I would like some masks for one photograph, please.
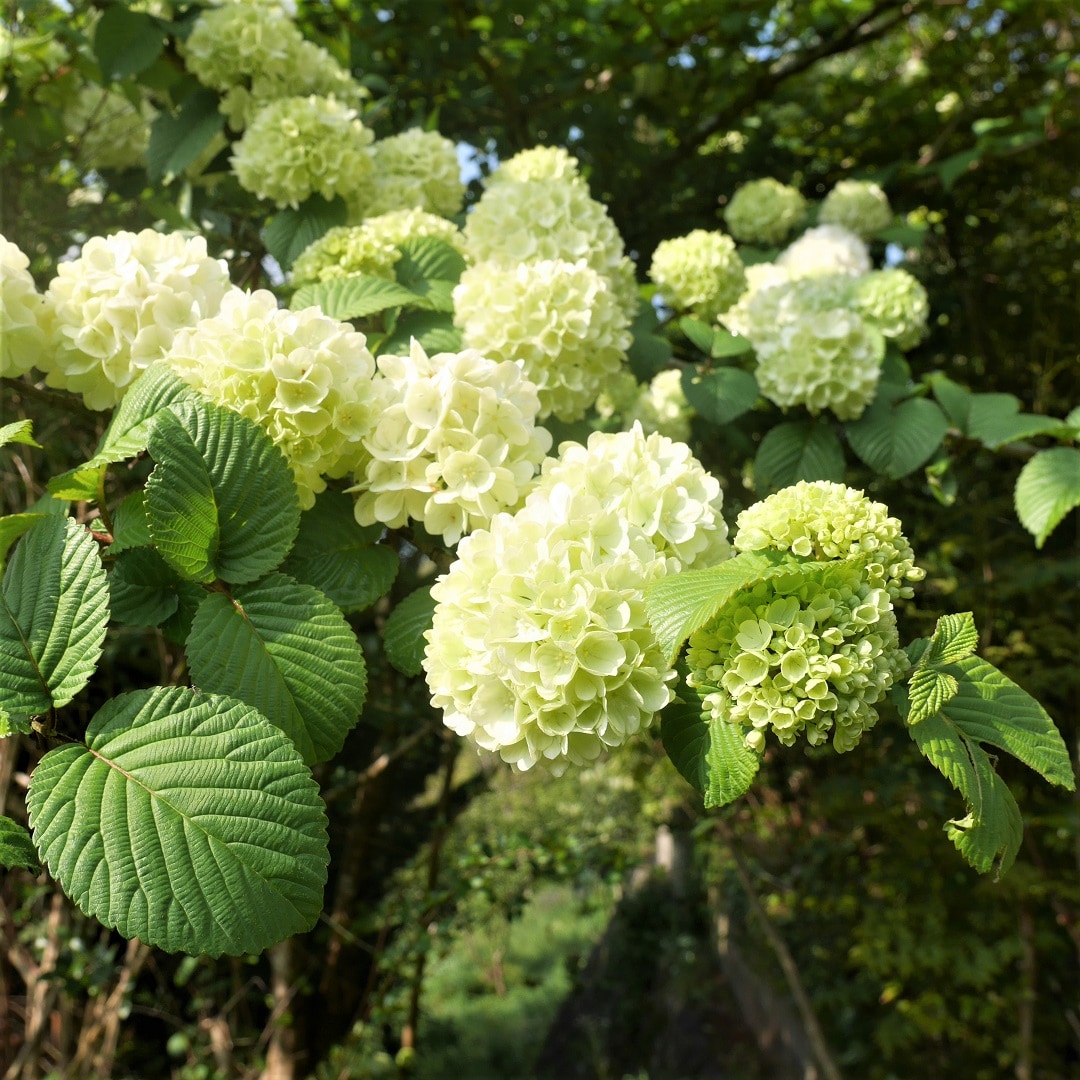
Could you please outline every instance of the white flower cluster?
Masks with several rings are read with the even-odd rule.
[[[765,262],[746,266],[746,288],[735,304],[719,316],[719,320],[731,333],[748,337],[750,325],[750,306],[759,292],[777,285],[785,284],[792,279],[787,271],[773,263]]]
[[[854,306],[866,318],[873,322],[887,339],[894,342],[899,349],[907,351],[918,346],[928,332],[929,302],[926,290],[914,276],[899,267],[870,272],[857,281],[854,292]]]
[[[552,415],[565,422],[580,419],[595,400],[606,379],[619,369],[631,340],[626,317],[606,279],[582,259],[572,263],[554,258],[509,265],[494,261],[481,262],[467,269],[453,292],[455,324],[462,330],[464,344],[494,359],[521,362],[526,378],[537,386],[540,400],[540,420]]]
[[[892,220],[892,211],[887,197],[878,184],[866,181],[842,180],[827,195],[820,208],[819,221],[823,224],[840,226],[864,238],[871,237],[889,225]]]
[[[83,86],[64,111],[63,122],[81,164],[89,167],[121,170],[144,165],[151,123],[157,112],[144,100],[137,108],[124,94],[93,84]]]
[[[496,362],[473,350],[429,356],[414,339],[409,356],[380,355],[374,389],[378,404],[375,426],[362,440],[368,461],[357,473],[355,515],[361,525],[380,522],[392,528],[403,526],[410,517],[452,546],[466,533],[487,526],[498,512],[517,509],[551,445],[550,433],[535,424],[539,403],[536,390],[516,364]]]
[[[45,295],[50,344],[36,366],[45,372],[47,384],[82,394],[88,408],[100,410],[114,406],[137,375],[169,349],[177,332],[216,312],[230,287],[226,262],[209,257],[203,237],[187,238],[179,233],[163,234],[148,228],[136,234],[122,231],[107,237],[93,237],[83,247],[79,259],[60,263]]]
[[[42,324],[44,302],[29,271],[29,260],[17,245],[0,235],[0,376],[17,376],[36,366],[40,367],[46,339]]]
[[[371,148],[373,169],[367,183],[350,201],[350,219],[356,221],[396,211],[417,209],[448,218],[461,211],[465,193],[454,143],[437,132],[413,128],[402,133],[376,141]]]
[[[690,421],[694,413],[686,399],[682,386],[681,372],[675,368],[658,372],[647,385],[641,386],[629,371],[618,372],[606,384],[596,402],[596,411],[601,418],[608,419],[617,414],[621,418],[623,429],[628,429],[638,422],[646,434],[657,432],[677,442],[687,442],[691,433]]]
[[[758,363],[756,375],[762,394],[783,408],[801,404],[815,415],[828,407],[841,421],[858,418],[875,395],[885,351],[885,341],[880,331],[853,308],[854,279],[843,274],[800,279],[758,290],[749,301],[740,329],[754,347]]]
[[[355,111],[332,98],[312,96],[277,99],[258,111],[234,149],[231,164],[240,186],[262,198],[272,200],[279,206],[297,206],[315,192],[330,200],[337,195],[348,196],[361,188],[371,174],[372,164],[369,147],[374,135],[358,118]]]
[[[489,527],[462,540],[456,561],[431,589],[437,604],[423,663],[433,700],[450,728],[523,770],[541,762],[554,773],[595,760],[605,748],[621,746],[670,701],[673,676],[648,624],[642,591],[651,582],[681,568],[674,549],[720,551],[725,530],[718,513],[720,487],[683,448],[636,428],[632,432],[592,435],[587,448],[564,443],[562,460],[549,461],[540,483],[517,514],[498,514]],[[695,527],[714,535],[695,542]]]
[[[741,552],[771,549],[789,552],[800,560],[836,563],[810,577],[797,574],[769,579],[737,595],[707,626],[691,635],[687,660],[691,670],[689,683],[697,688],[714,719],[743,727],[747,745],[761,751],[767,729],[788,746],[802,733],[813,746],[824,742],[831,734],[836,751],[850,750],[877,720],[875,705],[909,666],[898,640],[893,601],[912,595],[911,583],[923,577],[897,519],[890,517],[886,507],[841,484],[799,482],[740,513],[734,546]]]
[[[305,249],[292,265],[292,281],[295,286],[357,274],[393,279],[395,265],[401,256],[400,245],[410,239],[433,237],[446,242],[460,251],[463,246],[462,234],[455,224],[445,218],[420,210],[413,209],[394,211],[365,220],[362,225],[333,227]]]
[[[782,243],[792,230],[800,226],[805,219],[807,207],[806,201],[797,189],[770,177],[745,183],[736,190],[724,211],[725,221],[733,236],[743,243],[759,243],[772,246]]]
[[[487,187],[508,180],[523,182],[542,180],[557,180],[568,183],[580,181],[579,161],[563,148],[538,146],[520,152],[503,162],[487,179]]]
[[[871,261],[867,247],[858,235],[841,226],[825,224],[808,230],[780,254],[776,260],[776,264],[786,270],[792,278],[841,273],[856,276],[867,273],[871,268]]]
[[[710,323],[733,305],[747,287],[745,270],[732,238],[721,232],[697,229],[685,236],[663,241],[655,248],[649,273],[665,303],[677,311],[690,311]]]
[[[297,311],[279,310],[275,296],[267,291],[247,293],[235,288],[223,299],[218,314],[178,333],[166,358],[182,378],[217,403],[234,410],[261,426],[284,453],[293,470],[302,508],[312,507],[316,494],[326,489],[325,476],[340,477],[358,467],[363,455],[361,440],[375,424],[377,405],[372,387],[375,365],[363,334],[313,308]]]

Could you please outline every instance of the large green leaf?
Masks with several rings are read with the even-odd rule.
[[[895,479],[905,476],[928,461],[940,444],[950,426],[939,405],[924,398],[914,398],[892,405],[887,396],[880,396],[857,420],[846,425],[846,433],[853,450],[864,463],[882,475]]]
[[[1022,524],[1035,538],[1037,548],[1041,548],[1050,534],[1071,510],[1080,505],[1080,449],[1069,447],[1056,447],[1038,453],[1024,466],[1017,480],[1014,496],[1017,514]]]
[[[263,238],[267,249],[284,271],[290,269],[295,260],[311,243],[320,238],[332,227],[345,224],[347,217],[347,205],[340,195],[329,201],[318,195],[312,195],[296,209],[289,207],[281,210],[268,221],[263,232]]]
[[[459,351],[462,347],[462,332],[453,325],[452,318],[446,313],[419,310],[408,312],[398,319],[393,332],[372,349],[376,355],[390,354],[409,356],[411,339],[415,338],[429,355],[445,352]]]
[[[27,803],[35,843],[47,868],[82,910],[126,936],[166,950],[210,955],[254,953],[313,925],[320,911],[328,861],[326,818],[316,783],[290,741],[254,709],[237,701],[184,688],[157,688],[124,694],[106,703],[87,727],[86,745],[68,745],[48,752],[32,773]]]
[[[396,576],[400,563],[397,553],[391,547],[374,544],[383,530],[381,526],[362,527],[355,521],[353,500],[343,493],[329,490],[317,496],[315,506],[301,515],[299,532],[293,550],[281,568],[283,572],[321,591],[346,612],[364,610],[388,592]]]
[[[719,807],[727,804],[742,796],[750,787],[760,767],[761,756],[746,745],[742,728],[723,719],[712,719],[709,724],[709,746],[706,756],[708,771],[708,781],[705,793],[705,807]]]
[[[0,707],[14,712],[41,713],[66,704],[83,688],[97,665],[109,616],[107,582],[95,542],[85,528],[69,518],[47,516],[35,524],[20,541],[4,573],[0,596]]]
[[[152,542],[149,530],[149,524],[146,512],[144,491],[136,491],[126,497],[113,513],[113,541],[109,548],[109,555],[116,555],[128,549],[148,546]]]
[[[633,340],[627,352],[627,362],[635,377],[642,382],[648,382],[657,374],[669,366],[673,353],[671,344],[664,338],[650,331],[656,326],[655,312],[650,306],[644,310],[650,318],[644,319],[639,315],[632,326]]]
[[[202,590],[190,582],[184,582],[153,548],[134,548],[119,554],[108,576],[112,619],[119,624],[133,626],[158,626],[175,613],[179,607],[181,590],[194,588],[202,600]]]
[[[133,11],[125,3],[114,3],[106,6],[96,25],[93,42],[95,56],[107,81],[119,80],[138,73],[152,65],[164,48],[165,34],[159,21],[149,14]]]
[[[1005,393],[979,393],[972,395],[969,409],[967,433],[971,438],[979,440],[991,449],[996,449],[1005,444],[1043,434],[1056,433],[1065,426],[1064,422],[1056,418],[1020,412],[1020,401],[1015,396]]]
[[[186,648],[192,681],[202,689],[229,695],[250,704],[286,733],[308,764],[329,759],[340,749],[349,730],[357,723],[366,693],[366,670],[361,646],[336,605],[316,589],[277,572],[256,583],[236,587],[232,596],[213,592],[201,604],[193,622]]]
[[[935,397],[950,421],[962,434],[966,434],[972,400],[974,396],[971,391],[940,373],[935,373],[928,379]]]
[[[11,869],[22,867],[36,870],[39,862],[37,853],[27,829],[7,816],[0,816],[0,867]]]
[[[754,462],[754,477],[755,487],[759,494],[764,495],[796,483],[801,480],[812,481],[823,480],[843,482],[845,465],[843,449],[831,427],[820,419],[778,424],[763,437]]]
[[[682,371],[682,388],[689,404],[705,419],[717,425],[724,425],[745,413],[756,403],[760,395],[758,385],[753,375],[738,368],[720,368],[709,371],[700,371],[692,366]]]
[[[16,540],[47,515],[38,513],[23,513],[0,517],[0,567],[4,562],[11,546]]]
[[[207,402],[188,402],[158,414],[154,422],[148,449],[157,464],[146,485],[146,505],[152,539],[166,561],[187,579],[208,582],[216,576],[234,584],[252,581],[281,564],[292,545],[299,526],[299,504],[292,472],[284,456],[261,429],[242,416]]]
[[[318,307],[329,317],[344,320],[362,318],[389,308],[416,303],[418,295],[397,282],[378,277],[359,275],[350,275],[328,281],[302,286],[293,296],[289,306],[295,311],[310,307]]]
[[[435,237],[414,237],[405,240],[399,247],[402,256],[395,265],[395,276],[400,283],[413,290],[423,291],[428,284],[436,280],[456,284],[466,269],[466,261],[459,251],[446,241]]]
[[[387,658],[393,666],[404,674],[412,676],[420,674],[426,643],[423,634],[432,627],[435,601],[430,592],[430,585],[413,591],[394,608],[384,627],[384,644]]]
[[[703,714],[701,701],[696,696],[688,700],[677,698],[664,708],[660,715],[660,735],[666,754],[679,773],[699,792],[704,794],[708,784],[709,774],[706,756],[710,744],[709,733],[709,723]]]
[[[177,115],[162,111],[152,123],[147,150],[147,172],[152,182],[168,181],[178,175],[200,155],[224,126],[226,118],[219,108],[220,98],[213,90],[196,90],[184,102]]]

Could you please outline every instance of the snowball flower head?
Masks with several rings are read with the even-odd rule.
[[[29,271],[29,260],[17,245],[0,235],[0,376],[17,376],[40,364],[47,337],[42,326],[44,302]]]
[[[363,526],[379,522],[396,529],[411,519],[419,521],[430,534],[440,534],[448,545],[456,543],[463,534],[487,526],[497,513],[517,508],[551,445],[551,435],[535,422],[540,400],[517,364],[493,361],[475,350],[429,356],[414,339],[409,356],[380,355],[374,390],[380,404],[374,428],[362,440],[368,461],[357,474],[355,517]]]
[[[620,368],[631,341],[626,312],[619,304],[607,280],[582,259],[575,262],[549,259],[510,266],[497,262],[484,262],[467,269],[453,292],[455,324],[462,330],[465,345],[497,360],[519,361],[528,380],[536,385],[540,400],[540,420],[552,415],[567,422],[580,419],[595,400],[606,379]]]
[[[892,212],[887,196],[877,183],[853,180],[844,180],[837,183],[823,201],[819,215],[820,223],[841,226],[864,238],[872,236],[888,226],[892,220]]]
[[[825,742],[831,734],[837,752],[851,750],[879,718],[874,706],[908,667],[907,656],[900,647],[893,608],[886,590],[870,586],[855,568],[842,565],[811,580],[795,575],[767,580],[737,595],[710,624],[691,635],[687,657],[690,685],[696,688],[714,722],[735,724],[744,730],[746,745],[760,751],[764,747],[766,731],[772,731],[781,743],[790,746],[802,734],[812,746]]]
[[[828,481],[802,482],[779,491],[745,510],[738,517],[734,546],[740,552],[767,550],[789,551],[801,558],[818,561],[839,560],[858,562],[865,580],[872,588],[885,590],[892,600],[913,596],[912,584],[923,579],[925,572],[914,565],[914,554],[902,531],[902,522],[890,515],[887,507],[866,497],[862,491]]]
[[[797,189],[772,178],[765,178],[746,183],[736,190],[724,211],[725,221],[733,236],[743,243],[757,243],[774,246],[783,242],[791,231],[802,224],[806,215],[806,201]]]
[[[615,294],[631,319],[639,306],[633,264],[625,257],[623,242],[605,207],[590,196],[585,185],[554,179],[528,181],[506,180],[490,186],[466,221],[464,230],[466,257],[473,262],[500,262],[511,267],[526,261],[560,260],[572,263],[584,259],[590,268],[611,280]]]
[[[330,200],[339,194],[347,196],[359,189],[371,173],[372,165],[369,148],[374,136],[357,117],[356,112],[332,98],[312,96],[276,99],[258,111],[235,148],[231,163],[241,187],[280,206],[297,206],[315,192]]]
[[[689,311],[710,322],[733,305],[746,288],[745,271],[732,239],[724,233],[697,229],[685,236],[663,241],[655,249],[649,274],[666,304],[678,311]]]
[[[795,278],[824,274],[844,273],[851,275],[860,275],[868,272],[872,267],[867,247],[857,234],[841,226],[825,224],[808,230],[779,255],[775,262]]]
[[[63,123],[72,141],[76,144],[79,161],[85,166],[120,170],[145,165],[145,156],[150,134],[150,124],[157,112],[144,100],[137,108],[121,93],[93,84],[87,84],[81,88],[63,114]]]
[[[561,147],[538,146],[519,152],[501,164],[486,180],[489,186],[509,180],[523,182],[541,180],[557,180],[567,183],[581,182],[578,159]]]
[[[902,350],[907,351],[917,346],[926,337],[929,314],[929,302],[925,287],[912,275],[899,267],[870,272],[857,281],[854,292],[854,307],[866,318],[876,325],[886,339],[892,341]]]
[[[45,293],[46,317],[52,338],[37,367],[46,372],[47,384],[82,394],[88,408],[101,410],[114,406],[137,375],[169,349],[177,332],[216,312],[230,287],[226,262],[209,257],[203,237],[187,238],[180,233],[162,234],[148,228],[136,234],[127,231],[88,240],[77,259],[57,265],[57,274]]]
[[[449,218],[460,211],[464,200],[465,186],[461,178],[455,143],[436,132],[413,128],[402,133],[379,140],[371,147],[373,170],[365,186],[350,201],[350,218],[358,220],[401,210],[418,209]]]
[[[317,494],[327,487],[323,476],[340,477],[357,467],[362,455],[361,440],[375,421],[376,405],[372,387],[375,364],[363,334],[313,308],[294,311],[278,309],[276,298],[266,290],[248,294],[235,288],[223,300],[218,314],[178,334],[166,359],[184,380],[221,405],[237,411],[259,425],[281,449],[292,467],[302,508],[311,508]]]
[[[658,432],[677,442],[686,442],[691,434],[690,421],[693,414],[682,388],[681,371],[670,369],[658,373],[647,385],[641,386],[629,371],[620,372],[607,382],[596,403],[597,413],[605,419],[620,414],[623,428],[629,429],[635,422],[640,424],[645,434]]]
[[[789,282],[791,278],[787,271],[774,263],[767,262],[749,265],[745,268],[746,286],[744,291],[730,308],[719,315],[719,320],[731,333],[749,337],[750,323],[750,305],[756,295],[765,289]]]
[[[461,232],[452,221],[418,209],[394,211],[367,219],[362,225],[333,227],[301,253],[292,267],[293,285],[299,285],[357,274],[393,279],[395,266],[401,255],[400,246],[408,240],[431,237],[441,240],[461,251],[463,244]]]

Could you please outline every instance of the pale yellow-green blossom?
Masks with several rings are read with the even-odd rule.
[[[866,318],[873,322],[887,339],[904,351],[915,348],[928,333],[929,302],[926,290],[914,276],[899,267],[870,272],[857,281],[854,292],[854,307]]]
[[[734,193],[724,212],[724,219],[732,235],[742,243],[757,243],[773,246],[782,243],[793,230],[805,221],[807,203],[798,190],[773,178],[764,178],[743,184]]]
[[[719,315],[719,322],[732,333],[742,336],[748,336],[748,331],[751,326],[750,317],[750,305],[758,292],[776,285],[783,284],[791,280],[787,270],[770,262],[751,264],[745,268],[746,286],[744,291],[730,308]]]
[[[561,147],[536,146],[518,153],[501,163],[487,179],[487,187],[509,180],[523,182],[541,180],[557,180],[566,183],[581,183],[578,159]]]
[[[375,426],[362,440],[367,461],[356,472],[356,518],[364,526],[379,522],[395,529],[411,519],[420,522],[429,533],[442,536],[447,545],[456,543],[465,534],[487,526],[497,513],[518,508],[551,445],[551,434],[535,423],[539,404],[536,390],[515,363],[493,361],[475,350],[429,355],[414,339],[408,357],[385,354],[378,357],[374,390],[378,403]]]
[[[29,260],[17,245],[0,235],[0,376],[17,376],[40,364],[46,344],[46,335],[43,329],[44,302],[29,271]]]
[[[862,275],[872,269],[868,248],[858,235],[841,226],[825,224],[808,230],[780,254],[776,260],[777,265],[786,270],[791,278],[835,274]]]
[[[619,372],[608,381],[596,402],[596,411],[603,419],[619,414],[624,429],[629,429],[636,421],[647,435],[656,431],[675,441],[687,442],[691,433],[690,421],[694,413],[687,401],[682,386],[681,372],[675,368],[659,372],[648,384],[641,386],[630,371]]]
[[[79,163],[84,167],[122,170],[145,165],[151,123],[157,112],[145,99],[136,107],[123,93],[95,84],[85,84],[64,111],[63,122]]]
[[[166,359],[182,378],[220,405],[233,409],[259,425],[281,449],[292,468],[302,508],[308,509],[326,486],[325,477],[341,477],[359,467],[363,453],[362,441],[377,419],[378,403],[371,384],[376,368],[364,335],[314,308],[292,311],[278,308],[276,297],[267,291],[248,293],[235,288],[222,301],[219,313],[178,334]]]
[[[663,241],[655,248],[649,273],[665,303],[677,311],[689,311],[709,323],[735,303],[746,288],[746,271],[731,238],[722,232],[697,229],[684,236]]]
[[[404,132],[376,141],[371,148],[373,169],[364,186],[350,201],[350,221],[359,221],[392,212],[416,209],[449,218],[461,210],[465,193],[454,143],[437,132],[413,128]]]
[[[869,181],[841,180],[827,195],[820,208],[819,219],[821,223],[841,226],[864,238],[869,238],[888,226],[892,220],[892,211],[887,197],[879,185]]]

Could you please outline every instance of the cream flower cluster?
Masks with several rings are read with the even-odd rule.
[[[624,254],[623,242],[605,207],[591,197],[585,184],[559,179],[521,181],[510,179],[491,185],[468,217],[464,230],[467,257],[474,263],[495,262],[507,266],[544,260],[586,261],[589,267],[608,279],[629,321],[637,311],[638,299],[633,265]]]
[[[525,771],[540,762],[554,773],[595,760],[605,748],[623,745],[671,700],[671,672],[649,626],[642,596],[647,584],[681,568],[659,524],[699,518],[704,511],[700,505],[688,511],[679,501],[687,497],[679,481],[695,470],[705,475],[686,449],[638,430],[613,435],[593,434],[587,448],[564,443],[564,455],[573,447],[576,461],[551,464],[520,512],[495,516],[489,530],[481,530],[462,540],[456,561],[431,590],[437,604],[423,663],[433,700],[451,729]],[[632,470],[644,470],[652,480],[639,490]]]
[[[258,111],[234,149],[231,164],[241,187],[280,206],[296,207],[315,192],[330,200],[337,195],[349,196],[363,186],[373,170],[369,145],[374,135],[357,117],[356,111],[332,98],[313,96],[279,98]]]
[[[793,278],[817,275],[842,273],[855,276],[867,273],[871,268],[870,256],[865,244],[858,235],[841,226],[825,224],[808,230],[780,254],[775,262]]]
[[[772,246],[782,243],[792,230],[800,226],[805,219],[807,206],[806,201],[797,189],[770,177],[745,183],[736,190],[724,211],[725,221],[733,236],[743,243],[759,243]]]
[[[563,148],[538,146],[520,152],[503,162],[487,179],[487,187],[508,180],[523,182],[542,180],[557,180],[567,183],[580,182],[579,160]]]
[[[861,491],[828,481],[801,482],[775,493],[739,514],[734,545],[739,552],[766,550],[789,551],[798,557],[815,561],[838,560],[858,562],[867,583],[873,588],[886,590],[891,600],[913,596],[912,584],[925,578],[925,571],[915,566],[912,548],[903,533],[900,520],[891,516],[885,504],[872,501]]]
[[[745,290],[746,284],[745,270],[732,238],[721,232],[698,229],[684,236],[662,241],[655,250],[649,273],[665,303],[678,311],[690,311],[710,323],[733,305]]]
[[[746,745],[760,752],[764,747],[766,731],[771,730],[782,744],[790,746],[803,734],[812,746],[826,742],[830,734],[837,752],[850,751],[879,718],[874,706],[909,666],[899,642],[895,616],[887,591],[870,587],[855,570],[840,566],[821,580],[805,580],[796,575],[762,582],[729,603],[712,623],[691,635],[686,659],[691,671],[687,682],[697,689],[714,721],[732,723],[744,729]]]
[[[421,210],[413,209],[395,211],[367,219],[362,225],[333,227],[301,253],[292,266],[293,285],[299,285],[357,274],[393,279],[395,265],[401,256],[400,245],[410,239],[432,237],[446,242],[460,251],[463,246],[462,234],[455,224],[447,219]]]
[[[183,379],[221,405],[233,409],[261,426],[285,455],[293,469],[302,508],[308,509],[326,485],[324,476],[341,477],[358,466],[362,456],[361,438],[372,428],[378,410],[372,387],[375,365],[363,334],[313,308],[296,311],[278,309],[276,298],[269,291],[247,293],[235,288],[222,301],[219,313],[178,334],[166,359]]]
[[[144,165],[151,123],[157,112],[144,100],[138,108],[121,93],[93,84],[87,84],[81,88],[63,114],[64,126],[76,147],[79,161],[85,166],[119,170]]]
[[[784,284],[791,280],[790,276],[784,268],[770,262],[751,264],[745,268],[746,280],[746,288],[734,305],[719,315],[719,320],[731,333],[748,337],[751,325],[750,318],[750,305],[759,292],[777,285]]]
[[[894,342],[900,350],[907,351],[916,347],[928,333],[929,302],[925,287],[912,275],[899,267],[870,272],[857,281],[854,292],[854,307],[866,318],[873,322],[887,339]]]
[[[646,434],[657,432],[675,441],[687,442],[691,433],[690,421],[694,413],[687,401],[682,386],[681,372],[675,368],[658,372],[647,385],[641,386],[629,371],[617,372],[606,384],[595,404],[598,415],[605,420],[619,414],[623,428],[629,429],[636,421]]]
[[[137,375],[169,349],[177,332],[216,312],[230,287],[226,262],[209,257],[203,237],[187,238],[179,233],[163,234],[147,228],[137,234],[122,231],[105,238],[95,237],[86,242],[78,259],[61,263],[45,294],[47,323],[51,340],[37,367],[46,372],[48,385],[82,394],[88,408],[100,410],[114,406]]]
[[[801,404],[815,415],[828,407],[840,420],[856,420],[874,397],[885,352],[885,341],[880,331],[851,307],[853,280],[842,274],[796,280],[757,291],[748,304],[743,332],[755,349],[758,362],[756,377],[763,395],[784,408]]]
[[[582,260],[572,263],[559,260],[542,260],[509,267],[497,262],[483,262],[467,269],[453,292],[455,324],[462,330],[464,345],[497,360],[520,362],[527,379],[537,386],[540,402],[539,420],[553,415],[567,423],[583,417],[596,398],[606,379],[619,370],[631,341],[626,315],[612,292],[608,281]]]
[[[820,208],[819,219],[820,223],[841,226],[864,238],[871,237],[889,225],[892,220],[892,211],[887,197],[878,184],[866,181],[842,180],[827,195]]]
[[[449,218],[461,210],[466,187],[461,179],[455,144],[437,132],[414,128],[374,142],[371,150],[373,170],[365,186],[350,201],[350,218],[357,221],[391,212],[415,208]]]
[[[29,260],[17,245],[0,235],[0,376],[17,376],[36,366],[41,366],[46,339],[42,326],[44,302],[29,271]]]
[[[453,545],[466,533],[487,526],[497,513],[518,507],[551,445],[550,433],[535,424],[539,403],[536,390],[516,364],[495,362],[474,350],[429,356],[414,339],[409,356],[380,355],[374,390],[380,404],[375,426],[362,440],[368,459],[357,475],[355,514],[360,525],[380,522],[392,528],[404,525],[409,518],[421,522],[429,533],[442,536],[446,544]]]

